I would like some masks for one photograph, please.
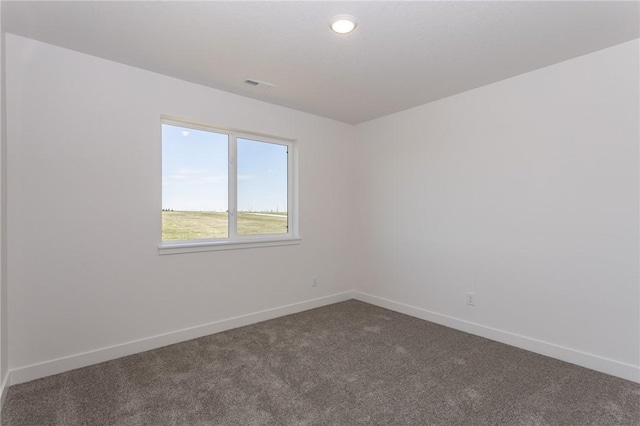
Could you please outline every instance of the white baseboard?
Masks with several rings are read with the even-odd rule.
[[[605,358],[554,344],[494,328],[448,316],[365,293],[354,291],[352,296],[357,300],[432,322],[465,332],[537,353],[594,370],[628,380],[640,383],[640,367]]]
[[[341,293],[226,319],[202,325],[104,348],[10,370],[0,385],[0,409],[10,385],[18,384],[142,352],[260,322],[352,299],[358,300],[401,313],[510,345],[635,382],[640,383],[640,367],[605,358],[535,339],[452,317],[357,291],[347,291]]]
[[[138,340],[96,350],[60,358],[45,362],[26,366],[10,370],[8,375],[10,385],[18,384],[107,361],[177,343],[276,318],[335,303],[348,300],[353,298],[353,291],[345,292],[288,305],[217,321],[203,325]],[[4,386],[3,391],[8,387]]]
[[[9,386],[9,381],[10,375],[8,372],[3,379],[0,382],[0,424],[1,422],[1,412],[5,401]]]

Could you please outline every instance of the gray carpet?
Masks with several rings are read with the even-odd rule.
[[[2,412],[2,425],[354,425],[640,425],[640,385],[356,301],[348,301],[329,306],[178,344],[11,387]]]

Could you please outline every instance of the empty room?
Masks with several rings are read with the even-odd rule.
[[[4,1],[0,1],[0,411],[3,425],[639,425],[640,414],[640,1],[287,1]]]

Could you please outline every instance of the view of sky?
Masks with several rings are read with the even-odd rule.
[[[200,211],[226,211],[228,207],[228,135],[162,124],[162,180],[163,184],[162,209]],[[238,211],[287,212],[287,146],[260,142],[237,138],[238,166]]]

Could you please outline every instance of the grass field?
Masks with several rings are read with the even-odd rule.
[[[226,212],[165,211],[162,211],[162,241],[224,238],[228,238],[228,221]],[[266,213],[238,212],[238,235],[255,235],[287,232],[287,213]]]

